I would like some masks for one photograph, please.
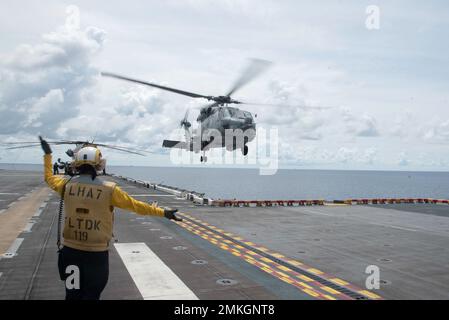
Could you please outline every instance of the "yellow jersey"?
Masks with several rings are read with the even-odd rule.
[[[104,181],[100,176],[93,180],[88,176],[77,176],[68,181],[69,179],[52,174],[52,158],[50,154],[44,156],[44,172],[45,180],[49,186],[61,196],[65,184],[66,186],[64,196],[65,215],[63,237],[63,245],[79,250],[90,251],[103,251],[108,250],[110,240],[112,236],[114,218],[113,211],[115,207],[134,212],[141,215],[164,216],[164,209],[137,200],[131,197],[113,182]]]

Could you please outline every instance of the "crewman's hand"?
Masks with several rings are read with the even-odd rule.
[[[178,210],[179,209],[164,208],[164,214],[165,218],[172,220],[178,221],[182,221],[183,220],[175,215],[175,214]]]
[[[41,146],[45,154],[47,155],[52,153],[52,151],[48,143],[40,136],[39,137],[39,141],[40,139]]]

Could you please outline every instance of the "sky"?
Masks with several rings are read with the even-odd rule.
[[[279,136],[279,166],[289,168],[317,169],[449,171],[449,4],[445,1],[302,1],[246,0],[54,1],[1,1],[0,6],[0,120],[0,142],[35,141],[39,134],[49,139],[95,139],[100,142],[142,148],[154,152],[146,158],[104,150],[110,165],[172,166],[167,150],[161,148],[162,140],[175,136],[185,110],[190,109],[190,121],[194,123],[199,109],[205,102],[146,87],[101,77],[100,71],[108,71],[208,95],[224,95],[251,57],[272,61],[272,65],[265,73],[236,93],[232,98],[255,102],[284,104],[280,107],[258,105],[244,107],[257,116],[257,126],[266,129],[277,128]],[[0,163],[40,163],[41,149],[14,150],[0,149]],[[332,107],[328,109],[300,109],[299,105]],[[54,153],[63,156],[64,149],[55,146]],[[373,16],[372,5],[377,9]]]

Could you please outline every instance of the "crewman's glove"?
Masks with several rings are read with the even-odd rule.
[[[40,139],[41,146],[45,154],[47,155],[52,153],[52,151],[48,143],[40,136],[39,137],[39,141]]]
[[[178,221],[182,221],[183,220],[175,215],[175,214],[178,210],[179,209],[164,208],[164,214],[165,218],[172,220]]]

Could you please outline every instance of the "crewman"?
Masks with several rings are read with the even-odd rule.
[[[56,161],[53,165],[53,175],[59,174],[59,167],[57,162]]]
[[[114,217],[113,211],[115,207],[135,212],[141,215],[151,215],[181,221],[175,214],[178,209],[163,208],[136,200],[120,189],[115,183],[103,180],[101,177],[97,177],[97,172],[102,171],[104,163],[101,158],[100,150],[94,147],[85,147],[76,152],[74,164],[79,175],[69,178],[53,175],[51,171],[52,159],[50,145],[39,136],[44,154],[44,173],[47,184],[61,196],[64,202],[65,216],[62,237],[62,245],[58,253],[58,266],[60,277],[66,284],[66,300],[98,300],[108,281],[109,271],[108,249],[112,236]],[[68,285],[66,280],[70,277],[79,275],[78,283],[75,278]]]

